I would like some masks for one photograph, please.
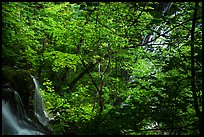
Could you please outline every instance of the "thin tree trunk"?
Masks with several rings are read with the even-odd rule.
[[[195,65],[194,49],[194,40],[195,42],[194,35],[196,20],[196,18],[198,10],[198,2],[196,2],[195,5],[194,13],[192,22],[191,37],[191,76],[192,74],[191,82],[191,86],[193,94],[194,104],[193,103],[195,111],[197,116],[198,117],[200,126],[199,129],[200,134],[202,134],[201,123],[202,123],[201,118],[201,116],[198,104],[198,99],[196,91],[195,78],[195,68],[194,63]]]
[[[98,104],[99,102],[100,112],[99,110],[100,113],[98,114],[101,114],[103,110],[103,101],[102,92],[103,82],[100,83],[98,87],[97,84],[94,80],[92,76],[89,71],[88,71],[86,66],[83,60],[81,60],[81,61],[83,65],[87,71],[87,72],[90,77],[93,84],[97,90],[99,95],[99,99]]]
[[[38,79],[39,83],[41,80],[42,66],[43,68],[42,64],[43,66],[43,54],[46,47],[46,37],[44,33],[42,40],[42,49],[40,55],[40,62],[38,72]]]

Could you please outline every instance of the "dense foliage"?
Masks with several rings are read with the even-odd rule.
[[[202,3],[192,2],[103,2],[94,2],[90,3],[82,2],[77,3],[61,2],[2,2],[2,60],[3,66],[9,66],[20,71],[27,72],[37,77],[40,82],[46,108],[49,113],[50,117],[55,117],[52,121],[52,128],[55,134],[110,134],[139,135],[166,134],[169,135],[181,135],[202,134],[201,126],[202,112],[202,16]]]

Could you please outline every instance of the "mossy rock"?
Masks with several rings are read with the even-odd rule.
[[[31,100],[32,100],[35,87],[29,72],[25,70],[16,69],[9,66],[3,66],[2,69],[2,84],[9,84],[14,90],[18,92],[22,100],[24,106],[26,110],[31,111],[32,107],[32,105]]]

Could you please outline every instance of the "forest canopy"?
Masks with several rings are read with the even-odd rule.
[[[124,135],[194,135],[203,134],[202,127],[202,2],[75,2],[2,2],[2,70],[7,70],[9,69],[31,74],[38,78],[46,110],[50,117],[55,117],[51,125],[54,133],[62,135],[67,134],[89,134]]]

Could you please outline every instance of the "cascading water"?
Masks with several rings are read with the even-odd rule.
[[[43,135],[45,134],[43,130],[39,129],[43,127],[41,127],[33,122],[31,119],[26,116],[22,102],[18,93],[12,89],[8,87],[2,87],[2,135]]]
[[[38,135],[53,134],[53,133],[49,128],[49,119],[45,112],[43,108],[43,103],[39,87],[38,81],[31,75],[32,78],[35,85],[34,100],[34,114],[29,114],[29,118],[26,114],[25,108],[20,96],[19,96],[18,92],[11,88],[10,84],[4,82],[2,85],[2,135]],[[31,119],[32,116],[32,121]]]
[[[35,114],[41,123],[45,126],[47,126],[49,123],[49,119],[45,111],[43,104],[41,93],[39,86],[39,84],[37,80],[31,75],[32,78],[35,85],[34,101],[34,110]]]

